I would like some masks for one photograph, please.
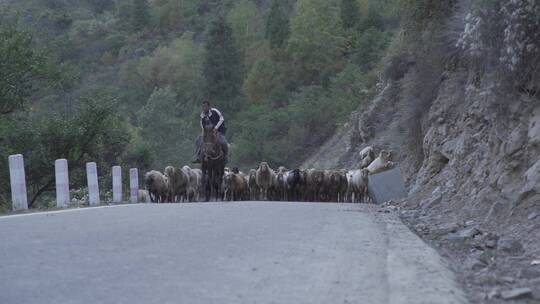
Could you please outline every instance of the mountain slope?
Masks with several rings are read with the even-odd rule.
[[[447,16],[439,26],[432,19],[423,30],[404,28],[404,41],[385,62],[386,73],[380,84],[384,87],[366,110],[352,114],[348,124],[304,163],[304,167],[353,168],[359,165],[359,151],[366,146],[391,150],[404,175],[409,193],[408,199],[397,204],[405,220],[421,235],[430,240],[455,262],[454,266],[468,287],[473,302],[484,302],[491,291],[490,299],[506,289],[523,286],[532,287],[533,294],[525,296],[524,304],[539,293],[540,269],[531,269],[530,262],[540,254],[540,122],[538,29],[540,25],[535,17],[540,10],[540,1],[515,1],[479,8],[468,1],[459,1],[447,11]],[[407,35],[417,37],[414,45],[407,42]],[[525,33],[510,34],[520,29],[529,29]],[[510,52],[513,56],[510,63],[505,59]],[[496,35],[502,29],[505,35]],[[427,35],[432,38],[422,42]]]

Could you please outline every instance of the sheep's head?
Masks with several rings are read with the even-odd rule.
[[[170,177],[174,173],[175,169],[175,168],[171,166],[167,166],[164,171],[165,176]]]
[[[335,171],[331,171],[333,172],[330,172],[330,182],[333,183],[337,182],[339,179],[339,173]]]
[[[324,180],[324,172],[322,171],[316,171],[315,170],[314,175],[315,178],[314,178],[317,183],[322,183]]]
[[[260,166],[259,167],[262,172],[266,172],[269,171],[269,167],[267,162],[261,162]]]
[[[276,178],[279,184],[282,184],[284,181],[284,176],[282,172],[278,172],[276,175]]]
[[[226,188],[230,188],[230,187],[232,180],[233,174],[231,173],[225,173],[223,179],[223,184],[224,184]]]
[[[361,173],[361,177],[364,179],[367,179],[369,175],[369,170],[367,169],[363,169],[359,172]]]
[[[307,174],[306,170],[299,170],[299,180],[300,184],[305,184],[307,181]]]

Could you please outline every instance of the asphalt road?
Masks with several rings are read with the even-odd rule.
[[[243,203],[167,204],[146,204],[99,208],[91,208],[48,213],[0,217],[0,303],[131,303],[365,303],[466,303],[465,298],[439,256],[391,214],[378,213],[375,206],[344,204],[273,203],[251,202]]]

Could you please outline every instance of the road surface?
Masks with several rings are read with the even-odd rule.
[[[391,214],[379,213],[374,205],[247,202],[241,203],[168,204],[145,204],[72,210],[48,213],[0,217],[0,303],[127,303],[325,303],[415,303],[466,303],[465,298],[439,256]]]

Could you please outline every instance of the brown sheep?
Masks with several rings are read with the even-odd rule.
[[[313,202],[321,199],[322,190],[324,181],[324,171],[313,169],[309,169],[307,172],[307,200]]]
[[[332,201],[336,202],[335,195],[337,192],[337,186],[338,188],[336,172],[331,170],[325,170],[324,173],[324,177],[322,190],[320,195],[322,201],[328,201],[326,202]]]
[[[177,202],[187,198],[187,190],[189,179],[188,175],[181,169],[170,166],[165,168],[165,176],[167,176],[169,183],[168,202]]]
[[[274,192],[275,199],[281,201],[286,201],[287,199],[287,175],[286,171],[283,171],[279,170],[275,175],[273,188]],[[283,169],[285,168],[283,167],[279,167]]]
[[[192,189],[195,193],[195,201],[197,201],[198,202],[200,198],[200,193],[202,185],[202,170],[200,169],[192,169],[192,170],[196,177],[196,184],[191,186],[195,187]]]
[[[344,170],[342,170],[338,172],[338,202],[347,202],[348,182],[348,180],[346,174],[347,172]]]
[[[254,169],[251,169],[249,173],[248,179],[248,183],[250,194],[250,200],[255,200],[259,199],[259,187],[257,186],[256,179],[256,172],[258,172]]]
[[[390,161],[391,157],[391,152],[387,152],[386,150],[382,150],[379,155],[367,168],[370,174],[375,174],[392,168],[395,165]]]
[[[165,202],[168,197],[168,181],[167,177],[160,172],[153,170],[145,174],[145,185],[150,197],[151,202]]]
[[[268,193],[269,189],[273,186],[274,175],[275,175],[273,171],[266,162],[262,162],[256,172],[256,183],[260,190],[262,198],[260,199],[264,200],[268,200]]]
[[[146,190],[139,189],[138,192],[138,202],[141,203],[147,203],[151,202],[149,194],[150,193]]]
[[[239,173],[237,174],[231,174],[231,197],[233,201],[237,201],[244,200],[248,191],[248,186],[247,181],[244,174],[243,173]]]
[[[187,177],[187,185],[186,194],[187,201],[198,201],[199,197],[199,189],[200,181],[199,177],[195,171],[188,166],[184,166],[181,170]],[[202,176],[202,171],[201,174]]]
[[[232,177],[233,173],[229,171],[223,173],[225,174],[223,175],[221,189],[222,193],[222,197],[224,201],[228,201],[232,200]]]
[[[308,201],[308,196],[307,198],[308,193],[307,174],[307,170],[304,170],[300,169],[299,172],[300,177],[298,185],[298,191],[300,194],[300,200],[304,201]]]

